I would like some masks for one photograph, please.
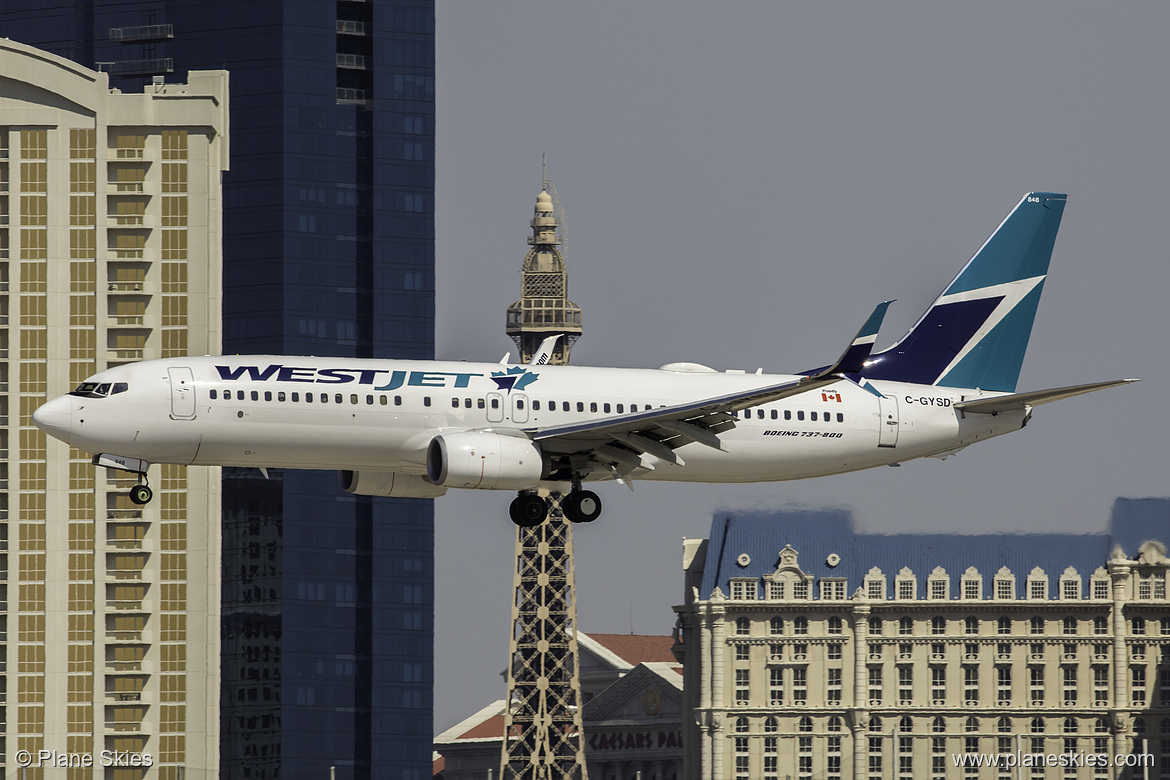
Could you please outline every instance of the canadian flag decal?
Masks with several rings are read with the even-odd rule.
[[[834,402],[841,403],[842,401],[841,397],[837,391],[831,390],[821,392],[823,402]]]

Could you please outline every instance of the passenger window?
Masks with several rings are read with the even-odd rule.
[[[429,396],[425,396],[423,400],[425,408],[426,407],[430,407],[431,405],[431,399]]]
[[[596,412],[598,411],[598,407],[596,402],[591,402],[590,405],[590,411],[592,412]]]
[[[299,402],[300,398],[298,392],[292,392],[291,395],[291,401],[294,402]]]
[[[634,412],[638,411],[638,408],[636,404],[631,404],[630,407],[630,412]]]
[[[811,421],[815,421],[814,422],[818,420],[818,413],[814,411],[812,411],[810,417]]]
[[[367,405],[373,405],[374,403],[374,396],[372,395],[367,395],[366,397],[366,401]]]
[[[387,396],[383,395],[379,395],[379,404],[383,406],[387,405],[388,401]]]
[[[486,408],[485,407],[485,400],[482,398],[478,398],[477,401],[477,408],[482,409]]]
[[[241,390],[237,390],[237,400],[241,401],[245,400],[245,392]]]
[[[578,402],[577,401],[576,406],[578,412],[583,412],[584,410],[584,403],[582,402]]]
[[[803,421],[805,417],[805,414],[803,410],[797,412],[797,419]]]
[[[843,413],[837,413],[836,418],[837,416],[837,422],[842,423],[843,423],[844,419],[844,417]]]
[[[791,420],[792,417],[791,410],[784,410],[784,419],[787,420]]]
[[[778,419],[778,412],[776,409],[772,409],[771,412],[771,419],[775,420]]]
[[[542,403],[538,400],[534,400],[533,403],[532,407],[534,411],[539,411],[540,409],[540,403]]]
[[[397,394],[394,398],[394,405],[397,406],[401,406],[402,404],[402,397],[398,395]]]
[[[459,399],[457,398],[452,398],[451,400],[451,404],[452,408],[458,409],[459,407]]]
[[[259,395],[258,391],[253,390],[250,394],[251,400],[255,401],[259,400]]]
[[[278,392],[277,396],[278,402],[282,402],[286,401],[286,393],[282,391]]]
[[[359,402],[358,395],[356,394],[351,394],[350,396],[350,400],[351,404],[355,405]]]
[[[343,394],[337,393],[339,394],[335,394],[335,403],[340,404],[344,402]],[[356,395],[351,396],[352,400],[356,403]]]
[[[314,399],[313,393],[309,392],[308,391],[305,395],[305,402],[308,403],[312,403]]]
[[[624,413],[624,405],[620,403],[616,405],[616,411],[619,415],[620,414]]]
[[[570,411],[570,402],[566,401],[565,400],[562,404],[562,409],[565,413]]]
[[[757,409],[757,418],[760,419],[764,419],[765,417],[765,410],[761,409]]]
[[[608,403],[604,403],[603,406],[603,412],[608,413],[611,411],[611,405]]]
[[[524,409],[525,405],[524,401],[520,399],[516,399],[515,403],[517,409]]]
[[[491,401],[491,408],[494,409],[498,409],[499,407],[499,399],[497,398],[492,398]]]
[[[264,399],[267,403],[272,401],[272,395],[271,391],[265,391],[264,395]]]
[[[464,407],[468,409],[472,409],[472,399],[468,398],[464,398]]]
[[[328,398],[329,398],[327,393],[321,393],[320,396],[320,402],[323,403],[328,403]]]
[[[209,393],[209,396],[211,400],[217,400],[217,390],[213,389],[211,389]]]

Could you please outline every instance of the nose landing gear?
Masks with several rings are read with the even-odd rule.
[[[131,488],[129,495],[130,500],[137,505],[145,505],[153,499],[153,492],[148,484],[147,470],[150,464],[144,460],[105,453],[94,455],[92,461],[95,466],[135,473],[138,478],[138,484]]]

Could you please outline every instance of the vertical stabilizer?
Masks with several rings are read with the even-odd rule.
[[[889,349],[873,355],[862,373],[866,378],[1013,392],[1017,382],[1066,200],[1065,194],[1034,192],[1025,196],[907,334]]]

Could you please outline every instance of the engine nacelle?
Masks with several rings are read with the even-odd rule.
[[[447,492],[445,488],[430,483],[421,475],[406,474],[393,472],[355,471],[340,470],[337,472],[339,485],[345,492],[358,495],[403,498],[433,498],[441,496]]]
[[[430,443],[427,453],[427,475],[432,483],[452,488],[505,489],[519,490],[536,486],[543,474],[543,457],[540,448],[528,439],[485,432],[458,432],[436,436]]]

